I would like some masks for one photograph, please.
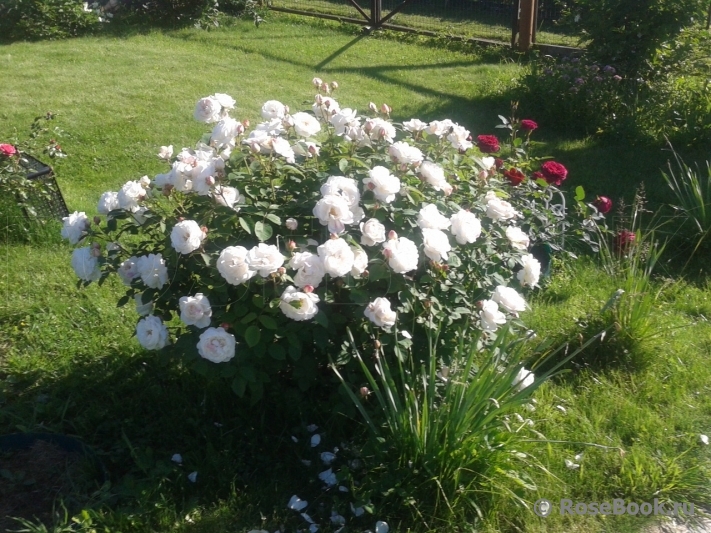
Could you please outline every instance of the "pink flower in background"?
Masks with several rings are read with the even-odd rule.
[[[538,128],[538,126],[536,122],[532,120],[528,119],[522,119],[520,125],[521,125],[521,129],[525,131],[532,131]]]
[[[17,150],[13,145],[9,144],[0,144],[0,153],[2,156],[9,157],[16,154]]]

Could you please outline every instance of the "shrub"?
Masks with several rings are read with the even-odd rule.
[[[91,8],[87,3],[76,0],[11,0],[0,4],[0,40],[6,41],[48,39],[59,39],[79,36],[98,29],[104,20],[96,4]]]

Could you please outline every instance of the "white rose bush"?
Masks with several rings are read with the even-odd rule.
[[[543,243],[559,249],[559,230],[565,218],[565,208],[551,203],[565,170],[559,163],[552,178],[531,173],[533,163],[515,145],[507,161],[492,157],[494,142],[478,143],[464,127],[447,120],[426,123],[414,117],[400,125],[390,119],[390,107],[372,105],[365,115],[319,92],[311,109],[292,113],[289,106],[271,99],[261,107],[262,122],[252,127],[232,116],[239,108],[233,97],[220,93],[198,100],[193,116],[211,129],[193,148],[160,147],[158,155],[167,164],[166,171],[151,178],[130,179],[118,190],[101,194],[93,221],[83,212],[67,217],[61,234],[77,247],[70,261],[81,283],[102,282],[114,272],[127,289],[118,305],[135,302],[145,315],[137,317],[136,335],[143,348],[179,354],[199,372],[229,379],[236,394],[259,397],[265,382],[287,371],[303,390],[312,384],[331,359],[338,365],[347,364],[353,355],[348,340],[350,331],[358,350],[378,345],[403,360],[435,326],[444,332],[438,357],[451,355],[457,334],[492,342],[504,326],[524,331],[518,315],[527,308],[526,293],[539,284],[541,265],[531,249]]]

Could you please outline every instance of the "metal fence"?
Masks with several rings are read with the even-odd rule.
[[[517,26],[519,0],[312,0],[271,0],[270,4],[275,9],[343,20],[367,25],[373,18],[373,11],[378,10],[377,19],[382,20],[386,28],[425,32],[431,34],[445,35],[494,41],[504,43],[512,43],[512,33]],[[575,46],[579,38],[557,24],[561,16],[560,0],[539,0],[536,15],[536,42],[544,44]]]

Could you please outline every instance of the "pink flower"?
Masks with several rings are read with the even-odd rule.
[[[13,145],[9,144],[0,144],[0,155],[7,157],[14,156],[17,152],[17,150]]]
[[[608,197],[602,196],[598,196],[592,204],[597,208],[600,213],[605,214],[609,212],[612,208],[612,201]]]
[[[536,122],[532,120],[528,119],[522,119],[520,125],[522,130],[527,131],[532,131],[538,128],[538,126]]]

